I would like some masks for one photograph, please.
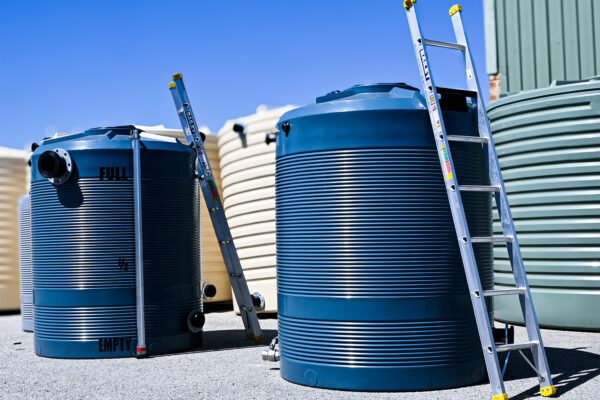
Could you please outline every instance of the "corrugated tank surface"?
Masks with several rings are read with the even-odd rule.
[[[27,332],[33,332],[33,281],[32,258],[31,233],[31,199],[29,194],[20,198],[19,203],[19,221],[20,243],[20,269],[21,307],[22,329]]]
[[[27,193],[28,186],[27,165],[27,152],[0,147],[0,311],[7,311],[20,310],[20,290],[19,267],[20,262],[19,241],[19,220],[18,216],[19,198]]]
[[[276,276],[275,211],[275,144],[267,145],[265,141],[266,134],[275,132],[278,118],[293,106],[269,109],[260,106],[255,114],[227,122],[220,131],[218,139],[224,204],[226,214],[245,275],[251,293],[258,292],[265,298],[265,312],[277,312]],[[245,128],[243,138],[232,129],[236,122]]]
[[[429,390],[467,385],[485,379],[485,368],[456,236],[424,99],[416,89],[400,84],[379,84],[355,87],[317,99],[317,103],[284,114],[278,124],[276,191],[277,213],[277,259],[281,372],[283,378],[304,385],[340,389],[374,391],[401,390]],[[458,143],[451,149],[461,184],[485,184],[487,175],[481,145]],[[485,194],[463,195],[472,235],[491,235],[491,198]],[[448,132],[475,135],[476,119],[462,96],[463,111],[443,111]],[[492,246],[486,245],[474,248],[484,288],[492,288]]]
[[[600,73],[600,31],[600,4],[595,0],[485,0],[487,12],[486,28],[490,29],[486,38],[486,49],[488,53],[488,72],[500,75],[502,93],[517,93],[521,91],[547,87],[554,80],[569,80],[589,78]]]
[[[230,283],[221,252],[211,220],[201,192],[199,193],[200,201],[201,225],[201,251],[203,287],[208,284],[213,285],[216,289],[216,294],[212,297],[204,297],[204,303],[232,301],[232,296]],[[218,139],[206,128],[203,127],[199,130],[206,134],[206,139],[204,143],[206,153],[210,163],[219,192],[223,193],[221,182],[221,175],[218,148]],[[174,129],[167,129],[163,126],[141,126],[145,131],[154,134],[176,138],[185,143],[186,139],[183,131]]]
[[[135,275],[135,256],[131,141],[128,127],[100,128],[76,135],[44,141],[32,156],[32,229],[34,284],[34,328],[36,353],[43,356],[67,358],[100,358],[133,356],[136,346]],[[158,140],[142,137],[141,145],[143,242],[144,246],[144,275],[147,347],[150,355],[193,349],[201,344],[201,333],[190,332],[188,318],[191,312],[201,310],[197,186],[194,164],[195,156],[187,146],[167,139]],[[69,153],[73,170],[69,179],[59,185],[54,184],[40,174],[40,160],[47,151],[55,152],[60,154]]]
[[[507,97],[493,103],[489,109],[489,117],[516,226],[538,317],[543,327],[591,330],[600,330],[600,220],[600,81],[590,80],[556,85]],[[522,317],[517,300],[502,296],[495,301],[495,315],[498,320],[522,324]],[[495,251],[495,283],[498,288],[509,287],[513,283],[506,252]]]

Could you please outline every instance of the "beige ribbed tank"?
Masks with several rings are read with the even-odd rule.
[[[218,137],[225,210],[244,273],[251,293],[258,292],[265,298],[265,312],[277,312],[275,222],[275,143],[265,144],[265,135],[276,131],[276,124],[283,113],[294,107],[290,106],[270,109],[259,107],[256,114],[228,121],[220,131]],[[244,126],[246,141],[246,147],[237,132],[233,132],[233,127],[236,123]]]
[[[27,164],[28,153],[23,151],[0,147],[0,311],[11,311],[20,309],[20,289],[19,268],[20,262],[18,205],[19,197],[27,193],[29,186],[29,176]]]

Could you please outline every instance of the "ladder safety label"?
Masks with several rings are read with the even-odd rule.
[[[425,55],[425,51],[422,45],[421,45],[418,50],[419,55],[421,63],[423,75],[423,77],[425,81],[429,81],[430,79],[430,75]]]
[[[448,181],[452,180],[453,178],[452,168],[450,162],[448,154],[448,150],[445,145],[442,145],[440,149],[440,153],[443,158],[444,162],[444,165],[443,169],[445,180]]]

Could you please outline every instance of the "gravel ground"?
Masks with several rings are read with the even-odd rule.
[[[62,360],[37,357],[33,351],[33,335],[20,331],[20,315],[0,315],[0,399],[208,399],[212,400],[231,399],[328,399],[428,399],[461,399],[490,399],[490,389],[488,384],[434,392],[398,393],[370,393],[335,391],[304,387],[284,381],[279,375],[278,364],[263,362],[259,356],[264,346],[257,346],[246,340],[239,317],[230,311],[207,314],[205,348],[201,351],[146,359],[80,360]],[[544,330],[543,335],[551,368],[561,399],[591,400],[600,398],[600,333],[590,333]],[[520,400],[538,397],[536,380],[519,356],[513,356],[507,376],[507,390],[513,400]],[[277,319],[261,319],[262,326],[269,338],[276,335]],[[517,327],[517,340],[523,340],[524,329]]]

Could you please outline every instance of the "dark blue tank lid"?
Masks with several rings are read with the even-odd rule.
[[[403,82],[398,83],[383,83],[361,84],[356,85],[341,91],[337,90],[329,93],[323,96],[317,97],[316,103],[321,103],[350,97],[362,94],[388,93],[395,88],[419,92],[418,89]]]

